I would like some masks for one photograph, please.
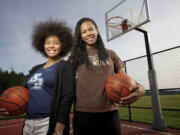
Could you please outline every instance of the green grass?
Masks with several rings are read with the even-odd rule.
[[[152,109],[145,109],[131,108],[131,117],[132,121],[144,123],[147,123],[152,124],[153,120],[153,113]],[[174,111],[164,110],[163,109],[162,114],[167,125],[167,127],[180,129],[180,111]],[[161,107],[164,109],[180,109],[180,95],[161,95],[160,98]],[[143,97],[131,105],[131,106],[142,107],[152,107],[151,96],[145,96]],[[120,107],[119,110],[120,118],[123,120],[129,120],[129,112],[128,108],[122,107]]]
[[[143,123],[147,123],[152,124],[153,120],[153,113],[152,109],[145,109],[131,108],[131,115],[132,121]],[[161,107],[164,109],[180,109],[180,95],[176,94],[178,95],[161,95],[160,98]],[[164,110],[163,109],[162,114],[167,125],[167,127],[180,129],[180,111],[172,111]],[[131,105],[131,106],[142,107],[152,107],[151,96],[143,96],[143,97]],[[123,120],[129,120],[129,112],[128,107],[120,107],[119,110],[120,118]],[[14,118],[15,117],[10,117],[0,116],[0,119]],[[72,105],[71,112],[73,112],[73,107]],[[19,116],[20,117],[26,116],[24,115],[26,114]]]
[[[180,111],[162,111],[162,113],[166,122],[167,126],[171,128],[175,128],[180,129]]]
[[[162,108],[175,109],[180,109],[180,94],[175,94],[177,95],[161,95],[160,98]]]
[[[161,106],[162,108],[171,109],[180,109],[180,94],[175,94],[177,95],[160,95],[160,100]],[[143,96],[143,97],[131,105],[132,106],[148,107],[152,107],[152,105],[151,96]]]
[[[25,117],[26,114],[21,114],[23,115],[15,116],[4,116],[0,115],[0,120],[8,119],[21,118]]]

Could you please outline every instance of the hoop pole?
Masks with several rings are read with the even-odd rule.
[[[167,129],[166,124],[163,118],[163,116],[161,110],[159,95],[159,91],[157,86],[156,73],[154,67],[153,59],[151,53],[149,42],[149,38],[148,33],[147,31],[141,28],[137,28],[134,30],[136,30],[143,33],[144,35],[145,44],[146,48],[147,58],[149,71],[148,72],[149,81],[151,93],[152,105],[154,119],[152,124],[152,128],[155,130],[162,131],[166,131]]]

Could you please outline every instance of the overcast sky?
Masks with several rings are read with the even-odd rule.
[[[145,55],[145,48],[143,36],[142,34],[136,31],[132,31],[112,41],[107,42],[106,38],[105,21],[105,13],[110,9],[120,2],[122,0],[0,0],[0,66],[1,69],[11,71],[12,67],[16,72],[22,72],[27,74],[30,68],[35,65],[46,61],[46,59],[36,52],[31,48],[31,36],[33,25],[41,21],[47,20],[48,18],[65,20],[73,30],[78,20],[83,17],[89,17],[95,20],[99,27],[100,33],[104,41],[106,47],[115,51],[123,61],[136,57],[140,56]],[[143,26],[149,31],[150,35],[150,45],[152,52],[154,52],[166,49],[180,45],[180,31],[179,27],[180,21],[180,0],[149,0],[149,5],[151,22]],[[137,1],[139,0],[132,0]]]

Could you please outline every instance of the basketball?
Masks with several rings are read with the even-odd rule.
[[[26,112],[26,106],[28,101],[29,95],[29,90],[21,86],[15,86],[10,88],[9,88],[2,93],[0,97],[0,108],[2,108],[7,109],[5,110],[9,112],[9,115],[7,116],[13,116],[20,115]]]
[[[106,93],[108,98],[112,101],[116,103],[119,103],[121,98],[124,97],[129,96],[132,92],[132,90],[137,88],[137,84],[136,83],[131,77],[124,73],[117,73],[119,74],[115,74],[108,78],[107,82],[106,83]]]

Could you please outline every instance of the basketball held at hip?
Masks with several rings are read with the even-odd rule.
[[[107,80],[105,88],[106,88],[106,92],[107,96],[112,102],[119,103],[122,97],[126,97],[130,95],[137,87],[137,85],[136,81],[134,81],[131,77],[124,73],[119,73],[115,74],[108,78],[108,80]]]

